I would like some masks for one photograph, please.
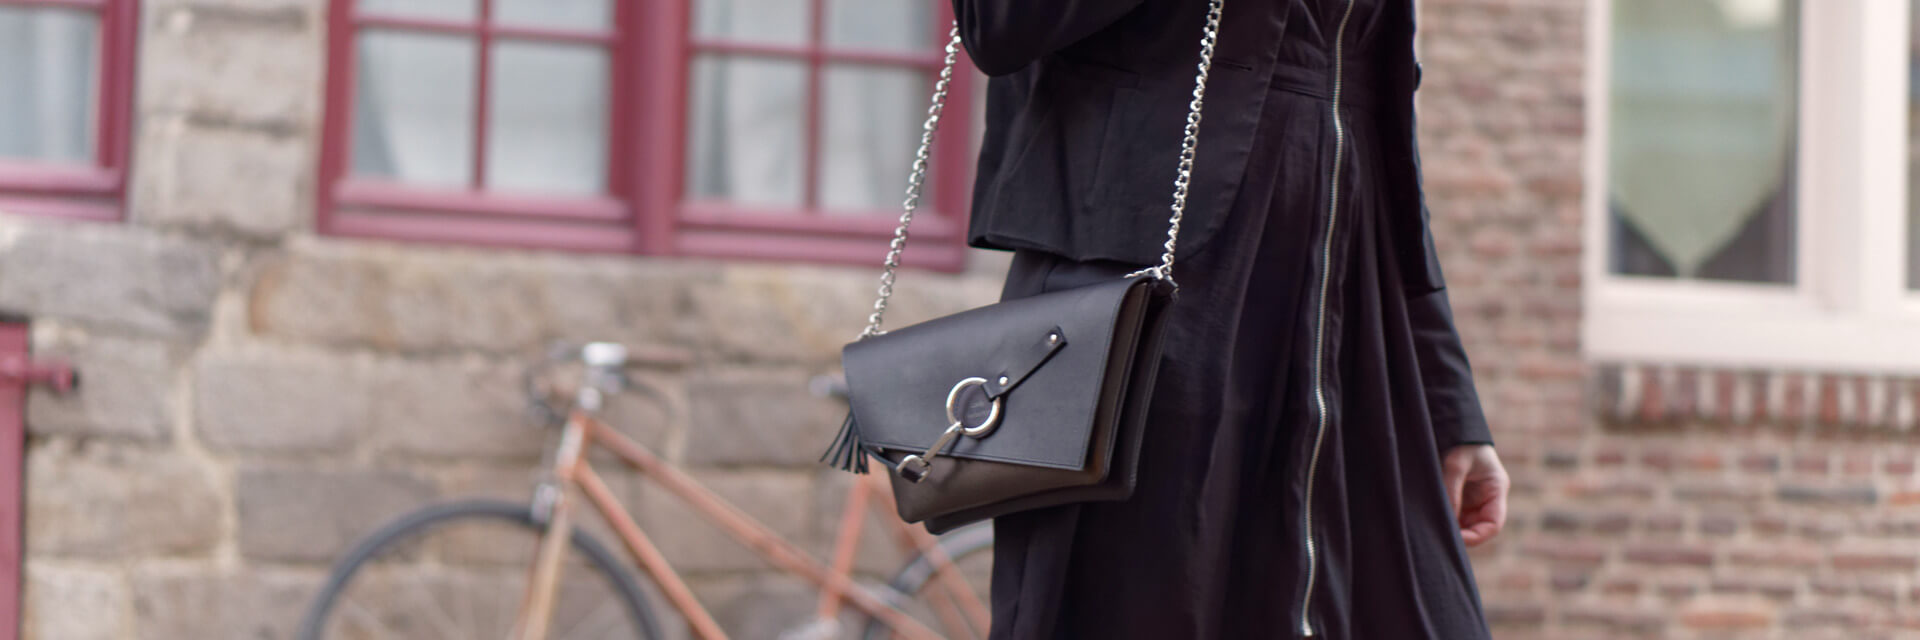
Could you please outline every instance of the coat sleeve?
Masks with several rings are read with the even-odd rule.
[[[1408,316],[1412,327],[1418,363],[1438,447],[1442,454],[1456,446],[1466,444],[1493,444],[1493,439],[1473,381],[1470,365],[1454,321],[1446,288],[1442,287],[1414,294],[1408,300]],[[1429,245],[1427,256],[1431,273],[1440,274],[1437,261]]]
[[[1141,4],[1142,0],[952,0],[963,43],[976,66],[989,76],[1000,76],[1020,70],[1036,59],[1067,46],[1102,29]]]

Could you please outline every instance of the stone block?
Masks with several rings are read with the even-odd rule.
[[[630,372],[629,381],[633,385],[628,391],[608,397],[601,416],[602,421],[615,430],[631,438],[661,456],[674,456],[670,448],[680,441],[676,436],[687,429],[688,404],[686,398],[687,392],[685,382],[677,376]]]
[[[250,324],[256,333],[299,341],[417,353],[464,351],[522,355],[541,352],[552,340],[606,340],[638,345],[678,343],[685,340],[684,289],[706,277],[700,269],[644,263],[623,263],[493,252],[430,252],[373,245],[296,244],[290,252],[264,265],[250,293]]]
[[[753,577],[734,577],[704,580],[692,585],[697,596],[731,638],[775,638],[816,618],[817,594],[809,585],[794,578],[783,576],[757,576]],[[860,626],[843,629],[842,637],[852,637],[861,631]],[[843,624],[857,624],[852,615],[843,617]]]
[[[526,568],[472,570],[468,567],[449,567],[430,564],[386,564],[379,571],[357,576],[342,595],[343,601],[351,603],[352,614],[329,617],[329,638],[439,638],[480,639],[509,637],[526,582]],[[644,638],[613,605],[611,588],[581,567],[567,567],[563,572],[557,595],[552,628],[556,638]],[[674,630],[672,611],[657,603],[653,611],[667,631]]]
[[[26,544],[30,554],[107,559],[178,555],[209,554],[222,535],[222,502],[213,472],[198,461],[175,451],[90,446],[77,449],[58,442],[34,447],[26,455]]]
[[[115,572],[95,567],[70,567],[39,560],[28,560],[23,581],[21,635],[24,640],[119,640],[126,637],[131,625],[127,615],[129,600],[126,583]]]
[[[384,364],[373,373],[372,407],[375,443],[384,451],[414,456],[449,458],[498,458],[531,459],[541,453],[542,438],[548,434],[529,416],[522,377],[518,369],[469,359],[425,363],[397,362]]]
[[[208,640],[253,640],[269,638],[292,638],[296,627],[321,586],[322,576],[317,572],[297,573],[257,569],[239,573],[229,573],[216,570],[167,568],[134,575],[132,608],[139,640],[171,640],[189,638]]]
[[[641,492],[639,523],[676,569],[689,573],[762,569],[768,567],[759,556],[704,519],[691,507],[656,485],[646,485]],[[806,548],[812,548],[808,535],[813,507],[813,472],[783,471],[705,471],[694,472],[694,477],[719,496],[783,537]]]
[[[388,470],[347,470],[325,471],[272,468],[259,468],[240,471],[237,487],[238,541],[242,556],[263,560],[329,564],[348,546],[398,514],[427,505],[437,495],[430,482],[412,474]]]
[[[696,333],[727,330],[730,325],[697,325],[692,321],[689,291],[713,286],[720,273],[710,264],[640,260],[603,261],[533,259],[525,268],[541,295],[540,313],[544,339],[559,339],[574,343],[610,341],[633,345],[690,343]]]
[[[268,355],[208,354],[195,365],[194,386],[196,422],[202,438],[211,446],[231,450],[282,453],[337,451],[351,447],[365,434],[373,418],[371,407],[372,383],[355,363]]]
[[[0,219],[0,310],[35,317],[76,320],[89,325],[170,337],[194,337],[205,331],[221,281],[217,247],[199,241],[161,236],[120,225],[28,224]]]
[[[873,272],[864,270],[771,268],[755,265],[732,265],[718,282],[692,290],[690,311],[701,327],[718,328],[701,333],[703,344],[717,359],[828,364],[837,362],[840,349],[863,329],[873,304]],[[990,279],[906,271],[888,309],[886,326],[893,329],[984,304],[997,298],[998,284]]]
[[[688,383],[689,424],[686,460],[691,464],[814,466],[847,414],[844,402],[814,396],[808,389],[808,374],[796,371],[780,372],[735,372],[697,376]]]
[[[501,527],[484,527],[449,532],[435,543],[439,545],[434,551],[442,563],[525,567],[531,558],[530,542],[533,538],[517,528]],[[453,470],[441,475],[442,493],[454,500],[485,498],[525,504],[530,500],[534,488],[541,478],[539,471],[530,467],[515,468],[470,466]],[[626,556],[620,540],[584,494],[573,495],[573,521],[578,529],[584,531],[625,560]],[[638,513],[640,479],[633,473],[609,467],[600,467],[595,470],[612,490],[620,505],[631,513]]]
[[[145,117],[140,133],[129,207],[132,220],[143,225],[230,233],[249,238],[270,239],[311,225],[313,153],[309,139],[273,129],[234,128],[174,114],[158,114]]]
[[[712,352],[718,359],[829,364],[836,359],[840,348],[858,334],[872,304],[870,286],[862,287],[850,272],[833,277],[806,277],[813,272],[764,270],[749,267],[732,269],[718,282],[690,291],[690,310],[700,326],[713,328],[700,336],[704,350]]]
[[[316,7],[257,2],[221,4],[172,2],[151,7],[146,16],[148,28],[142,32],[140,59],[150,62],[140,66],[139,103],[143,112],[157,111],[187,113],[230,121],[240,126],[284,128],[305,127],[316,118],[322,104],[324,56],[323,25]]]
[[[41,386],[31,389],[27,409],[27,429],[32,435],[104,436],[109,438],[154,441],[169,438],[175,405],[174,391],[181,350],[163,342],[70,332],[36,334],[33,347],[36,357],[67,360],[79,374],[80,386],[67,394],[55,394]]]

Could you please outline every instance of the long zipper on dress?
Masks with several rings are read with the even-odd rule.
[[[1335,33],[1331,106],[1336,142],[1330,178],[1328,221],[1323,242],[1322,265],[1316,312],[1313,381],[1314,402],[1317,410],[1317,424],[1309,458],[1303,502],[1303,533],[1307,561],[1305,586],[1301,598],[1301,630],[1304,637],[1316,636],[1311,619],[1311,606],[1318,568],[1318,549],[1313,530],[1314,513],[1313,508],[1317,469],[1329,421],[1329,411],[1325,390],[1325,351],[1328,297],[1331,282],[1332,258],[1339,202],[1340,178],[1344,161],[1346,134],[1340,111],[1343,83],[1344,32],[1354,9],[1354,0],[1346,0],[1344,11]]]

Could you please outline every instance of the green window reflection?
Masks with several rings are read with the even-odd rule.
[[[1637,276],[1792,284],[1795,264],[1795,159],[1799,2],[1795,0],[1613,0],[1608,136],[1609,269],[1614,273]]]

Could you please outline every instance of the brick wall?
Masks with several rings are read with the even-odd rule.
[[[1422,89],[1422,135],[1436,228],[1461,325],[1501,449],[1516,481],[1508,534],[1473,555],[1497,638],[1875,638],[1920,636],[1920,619],[1910,612],[1920,598],[1920,529],[1912,429],[1916,386],[1910,379],[1855,376],[1845,371],[1729,371],[1669,362],[1588,363],[1579,350],[1582,188],[1583,87],[1586,3],[1573,0],[1422,0],[1427,85]]]
[[[846,479],[814,462],[840,423],[841,408],[806,391],[811,376],[836,370],[839,346],[863,327],[877,270],[436,247],[316,237],[312,231],[325,21],[323,0],[148,0],[143,3],[134,172],[125,223],[72,224],[0,214],[0,310],[29,317],[36,355],[68,357],[82,373],[81,391],[66,397],[36,391],[29,401],[26,481],[25,637],[39,640],[285,638],[343,547],[391,516],[441,498],[480,495],[526,498],[546,436],[527,416],[520,375],[555,340],[611,340],[683,353],[686,361],[645,365],[637,376],[661,396],[631,395],[613,402],[609,418],[783,534],[825,556]],[[746,552],[621,473],[609,480],[726,626],[743,637],[771,637],[762,630],[804,619],[814,600],[797,581],[773,577]],[[1005,257],[985,254],[966,275],[904,274],[891,319],[902,324],[993,300]],[[892,570],[895,559],[873,555],[864,567]]]

